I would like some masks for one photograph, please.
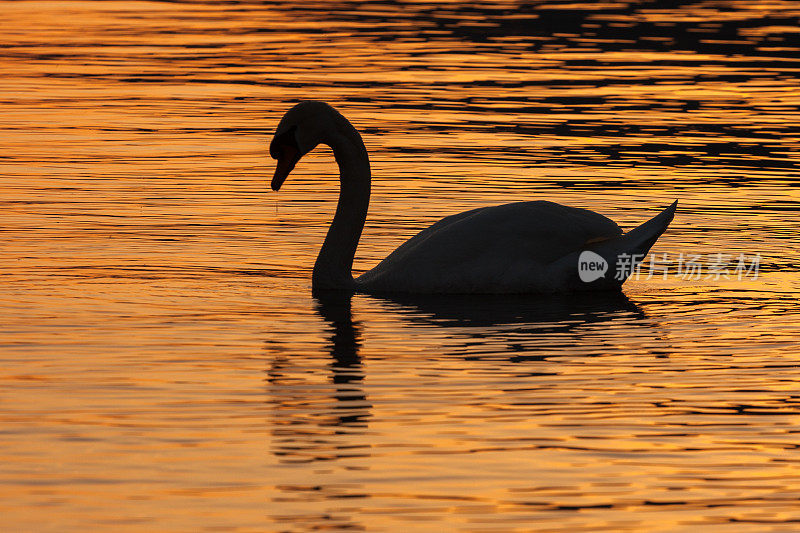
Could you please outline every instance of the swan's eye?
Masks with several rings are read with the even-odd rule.
[[[299,150],[295,137],[296,126],[292,126],[289,130],[275,136],[270,145],[270,154],[273,159],[280,159],[281,157],[299,152]]]
[[[270,154],[273,159],[281,159],[287,151],[287,146],[285,145],[273,143],[270,149]]]
[[[273,140],[270,147],[270,154],[273,159],[279,159],[282,155],[284,150],[284,146],[277,143]]]

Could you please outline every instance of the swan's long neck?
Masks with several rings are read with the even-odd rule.
[[[366,218],[370,198],[371,176],[368,155],[360,135],[350,123],[340,115],[343,124],[336,124],[337,134],[326,142],[333,150],[340,172],[340,194],[336,212],[314,266],[312,278],[313,289],[336,289],[353,290],[354,283],[351,271],[355,253]]]

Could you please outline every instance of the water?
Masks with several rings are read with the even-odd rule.
[[[0,65],[3,267],[0,288],[0,508],[9,531],[304,531],[321,529],[379,531],[652,531],[706,528],[741,531],[794,530],[800,520],[800,415],[798,235],[798,60],[800,3],[748,2],[623,3],[503,2],[5,2]],[[361,129],[373,162],[373,199],[355,269],[368,269],[409,236],[443,216],[478,206],[530,199],[546,199],[599,211],[629,229],[679,198],[678,216],[653,251],[673,259],[682,254],[761,256],[758,279],[692,279],[672,275],[630,280],[622,296],[312,299],[309,272],[336,203],[335,167],[329,150],[320,148],[303,160],[278,195],[267,190],[274,164],[265,151],[276,122],[295,101],[308,98],[330,101]]]

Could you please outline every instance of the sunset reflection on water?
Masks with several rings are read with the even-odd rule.
[[[0,508],[8,531],[133,530],[229,530],[502,531],[660,531],[698,527],[742,531],[791,530],[800,518],[798,433],[798,226],[798,2],[688,2],[665,10],[656,3],[482,2],[5,2],[0,68],[3,258],[0,384]],[[336,170],[330,149],[320,147],[302,161],[278,195],[267,188],[274,167],[266,148],[280,116],[296,101],[311,98],[331,102],[361,130],[371,158],[374,194],[355,269],[368,270],[404,240],[445,215],[486,205],[540,198],[594,210],[631,229],[678,198],[678,214],[654,254],[761,255],[758,279],[692,279],[673,275],[628,281],[624,295],[578,297],[326,298],[310,294],[310,271],[336,204]]]

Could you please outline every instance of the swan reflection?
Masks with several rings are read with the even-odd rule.
[[[611,324],[637,328],[646,327],[648,337],[654,334],[644,312],[623,294],[611,292],[550,296],[510,295],[422,295],[359,296],[368,307],[378,307],[382,316],[398,321],[401,333],[404,327],[434,329],[436,336],[443,344],[437,348],[442,357],[457,357],[463,360],[498,359],[513,363],[542,360],[560,355],[559,350],[579,348],[587,355],[601,354],[626,335],[612,332]],[[276,426],[275,453],[290,461],[328,460],[365,453],[366,445],[356,443],[367,429],[372,407],[364,387],[365,373],[360,352],[362,345],[362,324],[353,318],[351,293],[337,291],[315,291],[313,307],[325,324],[324,361],[325,372],[321,372],[318,348],[310,353],[290,354],[271,348],[275,352],[269,374],[270,390],[274,398]],[[514,370],[530,373],[533,369],[521,368]],[[423,331],[418,329],[407,334],[418,335]]]
[[[414,381],[420,376],[446,391],[452,388],[450,378],[460,381],[462,372],[498,367],[493,361],[505,361],[503,373],[530,390],[559,371],[559,362],[537,362],[554,355],[558,345],[576,347],[584,353],[602,351],[642,333],[650,337],[653,327],[643,310],[620,293],[544,297],[518,296],[431,296],[393,295],[389,297],[356,296],[357,306],[366,323],[389,321],[391,335],[416,341],[430,334],[432,343],[441,342],[434,360],[419,361],[404,353],[367,353],[378,379],[388,379],[398,388],[421,386]],[[386,440],[386,424],[396,416],[381,398],[370,400],[365,383],[365,371],[362,360],[363,338],[371,330],[353,316],[353,295],[345,292],[314,292],[313,308],[325,325],[322,355],[316,335],[311,350],[296,349],[297,343],[287,343],[293,353],[277,349],[270,370],[269,388],[273,407],[272,453],[282,464],[317,464],[314,476],[288,477],[278,486],[284,505],[316,499],[320,501],[338,501],[345,497],[352,511],[370,497],[363,480],[352,472],[369,471]],[[401,366],[411,372],[392,374],[380,367],[387,357],[400,359]],[[355,517],[359,515],[342,510],[336,518],[352,530],[361,528]],[[425,400],[419,405],[447,412],[450,403],[436,405]],[[378,327],[371,332],[376,338],[385,333]],[[447,370],[437,372],[440,357]],[[488,366],[474,360],[494,359]],[[403,437],[391,436],[391,442],[403,442]],[[388,425],[391,434],[403,427]],[[379,397],[382,390],[379,385],[372,394]]]
[[[355,443],[351,439],[365,431],[371,408],[363,388],[364,373],[359,352],[361,344],[360,324],[352,319],[350,295],[331,294],[314,300],[316,311],[326,324],[326,372],[320,374],[317,353],[305,353],[301,350],[290,353],[278,344],[270,344],[269,351],[274,352],[268,375],[269,390],[274,408],[273,417],[273,453],[286,463],[314,462],[367,456],[368,445]]]
[[[609,292],[544,295],[424,295],[402,294],[386,295],[382,299],[404,315],[410,322],[435,324],[443,326],[500,326],[518,324],[541,324],[544,328],[537,328],[537,332],[569,330],[587,323],[601,322],[626,313],[639,318],[644,318],[644,312],[623,293]]]
[[[360,324],[352,319],[352,295],[336,293],[327,295],[315,294],[316,310],[326,323],[331,333],[328,344],[328,351],[331,357],[330,366],[330,380],[336,387],[334,397],[337,401],[334,408],[337,413],[335,425],[348,426],[365,426],[371,406],[367,403],[362,384],[364,376],[359,350],[361,346]]]
[[[386,299],[385,304],[403,317],[407,323],[422,326],[446,328],[448,333],[440,349],[443,354],[467,360],[492,359],[516,363],[554,358],[578,348],[586,355],[601,355],[610,351],[619,339],[619,331],[614,329],[618,325],[634,326],[641,336],[641,327],[648,327],[647,336],[661,337],[657,328],[653,329],[643,310],[621,293],[610,292],[540,296],[524,295],[438,296],[396,295]]]

